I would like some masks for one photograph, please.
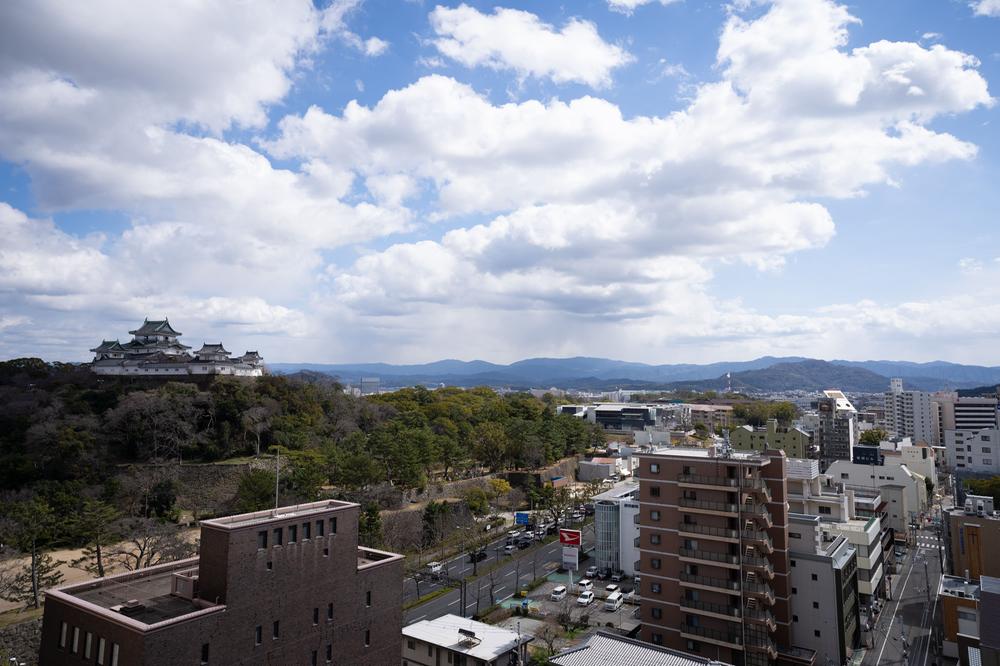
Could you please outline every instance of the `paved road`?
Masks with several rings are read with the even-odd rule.
[[[514,595],[520,586],[556,569],[561,558],[561,547],[558,541],[543,545],[538,545],[510,556],[500,554],[501,565],[490,575],[481,575],[466,584],[465,609],[461,609],[461,590],[456,586],[443,595],[410,609],[404,613],[404,625],[424,619],[433,619],[449,613],[470,616],[489,607],[493,601],[500,602]],[[467,576],[472,574],[472,565],[462,562],[454,565],[453,575],[458,576],[460,571],[465,571]],[[593,546],[593,536],[584,539],[584,550]],[[497,561],[492,552],[490,560],[479,563],[480,568]],[[427,594],[423,582],[420,593]],[[490,591],[491,583],[493,587],[491,600]],[[500,540],[501,550],[505,541]]]
[[[885,606],[874,632],[875,638],[874,648],[868,651],[862,663],[869,666],[886,665],[926,666],[945,663],[934,653],[930,636],[932,628],[941,625],[940,609],[937,603],[936,592],[941,575],[935,530],[922,529],[917,532],[917,545],[910,549],[899,573],[892,577],[892,595],[894,600]]]

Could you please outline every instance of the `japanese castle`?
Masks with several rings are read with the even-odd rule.
[[[263,375],[263,358],[255,351],[247,351],[243,356],[231,357],[231,353],[224,348],[222,343],[214,344],[204,343],[201,349],[193,354],[189,353],[190,347],[179,342],[180,332],[174,330],[167,320],[147,320],[137,329],[128,332],[134,338],[124,343],[114,340],[106,340],[91,350],[96,354],[91,366],[93,373],[104,375],[151,376],[218,375],[257,376]]]

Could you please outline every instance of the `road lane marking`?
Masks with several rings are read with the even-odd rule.
[[[455,599],[454,601],[448,604],[449,607],[459,603],[460,599]]]
[[[895,605],[893,613],[891,617],[889,625],[885,633],[882,648],[879,653],[876,663],[881,663],[882,655],[884,652],[885,647],[890,637],[893,624],[897,613],[899,609],[899,605],[905,595],[905,591],[909,578],[913,571],[912,560],[906,577],[895,601]]]

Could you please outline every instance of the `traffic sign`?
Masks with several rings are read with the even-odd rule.
[[[565,529],[561,528],[559,531],[559,541],[564,546],[570,546],[581,547],[581,531],[573,529]]]
[[[530,514],[527,512],[515,512],[515,524],[520,525],[528,525],[530,522]]]
[[[562,549],[562,568],[570,570],[579,570],[579,548],[571,546],[564,546]]]

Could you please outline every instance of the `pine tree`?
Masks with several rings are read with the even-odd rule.
[[[62,582],[64,576],[58,569],[64,562],[60,560],[55,560],[47,553],[37,553],[32,555],[30,562],[24,565],[3,592],[2,597],[9,602],[22,603],[29,607],[38,608],[40,604],[40,596],[43,591],[56,586]]]

